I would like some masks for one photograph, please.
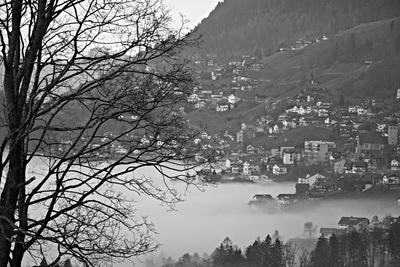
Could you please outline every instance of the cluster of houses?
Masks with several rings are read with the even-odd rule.
[[[348,217],[341,217],[337,224],[337,228],[328,228],[324,227],[320,228],[320,234],[326,238],[333,236],[331,235],[339,236],[347,233],[356,232],[362,232],[374,230],[377,226],[384,229],[389,229],[392,224],[396,223],[400,223],[400,217],[393,217],[388,215],[380,222],[373,219],[372,223],[368,218],[362,217],[356,217],[352,216]]]
[[[188,102],[193,109],[204,109],[219,112],[225,112],[236,107],[240,100],[246,100],[240,98],[238,95],[239,92],[250,91],[257,88],[263,84],[262,81],[256,79],[249,73],[260,72],[265,66],[254,57],[244,55],[240,58],[228,60],[217,60],[213,55],[208,55],[207,57],[194,60],[199,85],[194,88],[192,93],[189,97]],[[208,85],[210,80],[213,82],[219,80],[224,80],[224,83],[216,83],[218,87]]]
[[[205,90],[199,87],[195,87],[192,94],[189,96],[187,101],[196,109],[202,109],[208,107],[208,108],[217,112],[223,112],[227,111],[236,107],[240,100],[238,97],[231,93],[227,95],[224,91],[215,89],[216,90]]]
[[[317,173],[311,175],[307,175],[304,177],[299,177],[297,182],[295,185],[295,193],[290,194],[286,193],[279,194],[275,199],[268,195],[261,198],[260,196],[256,195],[253,197],[252,204],[256,203],[261,204],[267,200],[280,205],[280,207],[288,206],[304,200],[311,200],[318,199],[341,192],[361,192],[369,189],[374,185],[378,185],[389,187],[393,186],[397,189],[400,189],[400,175],[387,174],[381,175],[373,173],[368,173],[364,175],[359,175],[355,173],[349,173],[343,174],[334,178]],[[400,196],[397,203],[400,207]]]
[[[336,106],[331,102],[325,101],[327,92],[317,88],[302,89],[293,102],[288,102],[286,109],[275,119],[270,114],[270,110],[283,101],[278,99],[274,100],[270,98],[266,100],[265,114],[259,116],[253,121],[243,122],[237,131],[228,130],[222,135],[217,134],[209,135],[204,132],[198,142],[203,144],[205,150],[212,148],[220,151],[221,158],[225,163],[225,177],[238,176],[254,181],[258,178],[268,176],[276,179],[287,174],[298,165],[321,165],[336,177],[340,175],[345,175],[344,180],[356,180],[371,183],[371,173],[385,177],[383,181],[387,183],[398,183],[400,152],[399,138],[400,110],[384,117],[379,117],[383,105],[369,98],[358,105],[347,106]],[[278,147],[268,147],[260,142],[252,142],[264,138],[277,138],[281,135],[296,128],[309,126],[318,127],[331,131],[334,137],[329,140],[307,140],[302,143],[282,145]]]

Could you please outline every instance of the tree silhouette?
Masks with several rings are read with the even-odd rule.
[[[316,247],[312,254],[312,259],[314,266],[329,266],[330,262],[330,250],[329,246],[328,241],[325,237],[321,236],[318,240],[317,246]]]
[[[4,0],[0,6],[0,21],[1,67],[4,72],[1,109],[7,134],[1,139],[0,186],[0,266],[19,267],[26,252],[40,260],[42,251],[49,252],[48,265],[53,265],[64,257],[74,257],[88,265],[114,258],[128,258],[154,250],[158,245],[150,238],[154,228],[147,220],[136,217],[132,196],[147,195],[171,205],[180,199],[178,193],[169,187],[167,179],[174,178],[190,182],[191,170],[198,164],[186,164],[198,150],[192,143],[195,133],[180,116],[180,103],[185,100],[192,82],[186,63],[178,53],[182,48],[195,42],[182,32],[183,28],[175,30],[170,27],[170,17],[161,0],[125,1],[85,0],[50,0],[24,1]],[[146,176],[135,175],[136,171],[149,167],[159,173],[160,183]]]
[[[316,233],[317,227],[318,226],[314,226],[312,222],[306,222],[304,225],[304,235],[309,239],[313,238],[314,234]]]
[[[395,266],[399,266],[400,264],[400,223],[393,223],[390,228],[389,230],[388,239],[388,247],[391,257],[391,263]]]
[[[240,249],[234,246],[232,242],[228,237],[224,239],[224,240],[220,245],[220,246],[216,248],[212,254],[211,259],[212,257],[213,266],[223,267],[234,266],[243,266],[244,260],[244,258]]]

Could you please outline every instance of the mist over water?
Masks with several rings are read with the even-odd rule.
[[[158,234],[154,236],[155,240],[161,244],[160,249],[154,253],[135,259],[135,266],[145,266],[144,262],[149,258],[157,260],[162,257],[166,258],[170,256],[176,260],[185,253],[211,254],[224,238],[228,237],[242,249],[252,243],[258,237],[265,238],[268,234],[272,235],[275,230],[279,231],[281,238],[284,242],[291,238],[302,237],[305,222],[311,222],[318,227],[316,238],[319,234],[319,227],[336,227],[341,216],[361,216],[371,219],[375,214],[381,218],[388,214],[399,216],[400,211],[394,200],[364,200],[358,199],[348,200],[312,201],[285,209],[271,212],[261,209],[253,208],[247,205],[255,194],[270,194],[275,198],[282,193],[295,193],[295,183],[239,184],[230,184],[208,185],[202,191],[192,186],[188,188],[181,182],[169,182],[169,186],[173,187],[183,194],[185,201],[178,203],[174,212],[156,200],[144,195],[139,196],[132,192],[125,192],[128,198],[136,201],[137,216],[144,216],[153,223]],[[163,186],[160,176],[154,169],[145,168],[135,172],[137,176],[151,177],[155,184]],[[46,172],[43,162],[34,162],[38,164],[31,170]],[[125,267],[132,266],[132,261],[113,264],[118,267]]]
[[[155,225],[158,234],[155,239],[162,244],[161,249],[149,257],[156,258],[171,256],[174,260],[186,253],[192,254],[196,252],[200,255],[204,253],[210,254],[220,244],[224,238],[228,237],[241,248],[249,245],[259,236],[263,238],[277,230],[285,242],[291,238],[302,237],[305,222],[311,222],[318,226],[316,237],[319,236],[319,227],[335,227],[341,216],[362,216],[370,219],[375,215],[382,217],[388,214],[399,215],[399,210],[394,201],[382,200],[346,200],[314,201],[286,209],[269,212],[265,210],[250,207],[247,204],[254,194],[270,194],[275,198],[282,193],[295,193],[295,183],[276,183],[272,182],[267,184],[220,184],[216,186],[207,186],[203,192],[191,186],[186,192],[184,202],[178,204],[175,211],[167,211],[167,207],[161,206],[158,202],[148,199],[141,199],[137,204],[138,212],[147,216]],[[185,186],[181,183],[175,182],[174,186],[184,192]],[[119,264],[118,266],[131,266],[131,264]],[[145,266],[139,262],[135,266]]]

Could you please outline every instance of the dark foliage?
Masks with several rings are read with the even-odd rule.
[[[393,223],[388,225],[374,225],[369,231],[359,232],[352,232],[339,236],[332,235],[329,240],[324,237],[320,237],[316,247],[311,256],[311,262],[312,266],[322,266],[331,267],[346,266],[353,267],[386,266],[390,267],[395,266],[399,266],[400,262],[400,223]]]
[[[244,52],[251,53],[257,56],[261,54],[269,54],[280,46],[285,46],[297,39],[316,34],[324,34],[331,35],[359,24],[369,22],[396,17],[400,15],[400,2],[396,0],[384,0],[380,1],[370,0],[338,0],[334,1],[322,0],[250,0],[246,1],[238,0],[230,0],[219,4],[207,19],[203,20],[197,29],[205,38],[204,47],[210,51],[220,53],[227,53]]]
[[[251,267],[269,267],[292,266],[294,258],[294,247],[283,245],[279,239],[273,241],[269,235],[262,241],[259,237],[245,249],[244,253],[236,246],[232,242],[229,238],[225,238],[223,242],[215,249],[210,258],[199,258],[197,254],[192,255],[186,254],[179,258],[177,262],[164,264],[163,267],[178,267],[182,266],[205,267],[240,267],[244,266]]]

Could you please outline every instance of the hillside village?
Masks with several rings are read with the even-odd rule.
[[[243,55],[235,59],[218,58],[214,54],[195,58],[195,66],[198,82],[182,111],[187,115],[189,123],[204,128],[201,135],[194,141],[205,150],[214,149],[217,153],[221,169],[209,170],[215,182],[264,182],[269,180],[280,181],[297,181],[295,195],[283,194],[278,199],[284,203],[290,202],[292,197],[321,197],[338,192],[362,192],[377,184],[383,184],[391,188],[400,188],[400,88],[393,88],[393,99],[389,101],[381,101],[368,97],[356,103],[347,101],[343,96],[333,96],[331,92],[319,86],[319,82],[312,76],[303,83],[298,83],[301,88],[297,94],[292,97],[266,97],[257,93],[260,88],[268,87],[273,82],[265,79],[257,79],[257,74],[267,67],[260,58]],[[315,43],[327,41],[328,37],[324,35],[310,41],[300,40],[287,48],[283,48],[277,53],[293,53]],[[218,117],[216,125],[206,126],[196,123],[202,116],[209,118]],[[241,106],[246,106],[254,116],[243,116]],[[374,62],[366,62],[361,63],[367,68]],[[227,126],[225,130],[221,125]]]
[[[280,47],[276,52],[266,56],[257,50],[252,54],[221,56],[214,54],[190,54],[196,84],[190,90],[186,103],[181,106],[179,111],[193,130],[201,133],[193,141],[200,150],[195,160],[205,161],[204,154],[216,156],[217,166],[208,170],[207,178],[209,182],[225,183],[232,182],[259,183],[289,181],[296,182],[296,194],[281,194],[277,199],[285,205],[301,199],[318,198],[341,192],[362,192],[378,184],[391,188],[400,188],[400,86],[382,84],[383,97],[370,96],[366,93],[350,97],[338,86],[342,78],[367,77],[376,66],[382,66],[380,61],[354,59],[344,62],[340,61],[327,64],[324,72],[302,71],[307,66],[300,63],[312,53],[329,53],[332,41],[340,37],[318,33],[310,37],[300,39]],[[166,143],[147,133],[143,132],[131,136],[129,143],[137,143],[137,148],[133,153],[140,153],[140,149],[157,140],[156,146],[162,148],[161,156],[167,156],[179,147],[179,139],[188,139],[183,135]],[[118,134],[119,125],[112,125],[100,140],[94,140],[94,146],[104,147],[103,152],[93,156],[101,160],[116,154],[124,154],[131,150],[123,142],[107,145],[108,141]],[[368,24],[360,29],[368,30],[371,26],[384,27],[395,23],[400,25],[400,18],[379,24]],[[121,121],[136,121],[136,116],[121,115]],[[69,143],[65,139],[57,148],[63,152],[63,146]],[[351,39],[355,36],[351,31],[344,35]],[[289,67],[286,74],[280,72]],[[385,96],[389,90],[390,98]]]
[[[390,188],[400,188],[400,88],[392,88],[392,99],[378,99],[371,97],[361,97],[355,101],[322,86],[319,77],[311,75],[289,82],[283,78],[271,79],[265,78],[265,72],[269,67],[269,60],[257,54],[232,57],[219,57],[215,55],[194,55],[192,59],[196,83],[180,110],[190,127],[201,134],[193,140],[196,146],[201,148],[202,152],[197,155],[195,160],[200,161],[206,160],[203,156],[213,151],[218,163],[207,175],[208,182],[226,183],[230,182],[263,183],[270,181],[296,181],[296,194],[279,194],[278,201],[285,205],[301,199],[318,198],[341,192],[362,192],[378,184],[384,185]],[[276,51],[277,56],[295,57],[300,52],[314,47],[331,39],[323,34],[310,39],[300,39]],[[116,154],[123,154],[129,151],[125,144],[116,142],[106,146],[108,141],[118,134],[118,126],[113,126],[101,139],[95,140],[93,145],[104,147],[104,152],[94,156],[100,160]],[[133,153],[139,153],[141,146],[147,146],[155,137],[144,132],[131,137],[138,147]],[[180,145],[178,139],[186,137],[178,137],[174,140],[170,140],[168,144],[158,140],[156,146],[166,148],[161,154],[165,156]],[[284,94],[270,95],[271,90],[284,90],[289,83],[291,88],[297,88],[290,97]],[[375,62],[366,61],[357,63],[362,71],[369,69]],[[62,152],[69,141],[65,139],[57,149]],[[135,116],[123,116],[122,121],[136,120]]]

